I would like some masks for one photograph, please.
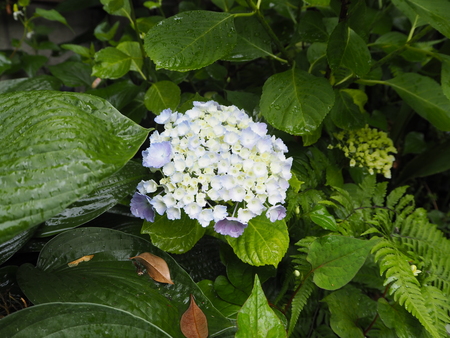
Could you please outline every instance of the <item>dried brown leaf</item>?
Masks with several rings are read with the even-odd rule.
[[[147,252],[145,252],[137,256],[129,258],[134,259],[144,265],[148,273],[151,278],[158,282],[170,284],[175,284],[171,279],[170,275],[170,271],[166,262],[162,258]]]
[[[70,267],[74,267],[78,265],[78,264],[82,262],[86,262],[90,260],[95,256],[93,255],[87,255],[68,263],[69,268]]]
[[[207,319],[205,315],[195,302],[193,295],[191,295],[190,306],[182,316],[180,323],[181,330],[186,338],[206,338],[208,335],[208,326]]]

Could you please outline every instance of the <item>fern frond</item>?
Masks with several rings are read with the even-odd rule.
[[[291,315],[289,323],[288,332],[288,336],[291,335],[295,327],[301,312],[306,304],[310,296],[316,287],[312,280],[312,274],[306,277],[298,288],[294,297],[291,304]]]
[[[441,337],[427,309],[425,300],[421,291],[420,284],[412,272],[408,262],[409,258],[405,255],[391,242],[387,240],[381,240],[372,250],[375,254],[375,261],[379,264],[381,274],[385,273],[385,285],[390,284],[390,294],[393,295],[395,301],[402,306],[415,317],[419,320],[419,321],[432,336],[437,338]]]
[[[448,314],[450,310],[450,305],[448,300],[446,296],[437,288],[433,286],[423,286],[422,289],[422,294],[426,302],[426,306],[429,311],[430,315],[433,320],[435,325],[439,331],[441,337],[444,337],[448,335],[445,326],[450,324],[450,318]]]
[[[386,207],[393,209],[395,208],[398,201],[404,196],[408,186],[402,186],[395,189],[387,196],[386,201]]]
[[[425,209],[418,208],[411,215],[407,217],[403,223],[399,228],[399,234],[396,238],[404,248],[413,252],[421,261],[415,263],[429,274],[434,285],[444,292],[445,295],[450,295],[450,242],[438,228],[433,224],[429,223]]]

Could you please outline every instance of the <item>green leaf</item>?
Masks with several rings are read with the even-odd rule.
[[[330,112],[330,116],[335,125],[340,128],[346,130],[363,128],[366,123],[365,116],[361,113],[360,109],[354,102],[354,100],[351,95],[344,90],[335,90],[335,103],[333,107]]]
[[[67,26],[68,26],[68,24],[66,20],[60,13],[53,9],[49,10],[47,10],[40,8],[36,8],[36,12],[35,12],[37,16],[42,17],[48,20],[55,21],[59,22]]]
[[[287,337],[287,335],[283,325],[280,319],[270,307],[261,286],[258,276],[255,277],[253,290],[250,296],[238,313],[237,322],[239,328],[236,334],[235,338],[244,338],[255,337],[262,338],[266,337],[269,338]]]
[[[220,298],[216,293],[214,287],[214,283],[210,280],[203,280],[197,283],[197,284],[202,291],[209,299],[216,308],[226,317],[230,318],[235,316],[241,307],[241,306],[229,303]]]
[[[441,84],[444,95],[450,100],[450,56],[444,55],[445,54],[440,54],[438,55],[442,58],[441,77]]]
[[[94,79],[91,75],[92,69],[88,64],[82,62],[70,61],[65,62],[54,65],[48,67],[53,76],[61,80],[66,86],[70,87],[74,87],[83,86],[90,87]]]
[[[122,16],[129,18],[131,18],[131,11],[130,2],[127,0],[100,0],[100,2],[104,5],[103,8],[106,12],[113,15]]]
[[[45,237],[54,235],[83,224],[97,217],[115,205],[128,195],[132,194],[136,189],[137,184],[146,177],[148,172],[147,168],[144,168],[141,164],[134,161],[129,161],[120,171],[114,174],[101,183],[91,192],[72,204],[59,214],[45,221],[35,234],[35,237]]]
[[[144,222],[141,233],[145,234],[149,234],[152,242],[155,245],[159,248],[167,252],[179,254],[184,253],[191,249],[204,234],[206,230],[198,222],[197,220],[191,219],[183,212],[182,212],[180,220],[168,220],[166,215],[159,217],[157,217],[153,223],[148,222]]]
[[[103,41],[108,41],[113,40],[119,27],[119,21],[115,22],[113,26],[110,26],[109,22],[105,21],[102,22],[94,28],[94,35],[98,40]]]
[[[195,69],[200,69],[229,54],[236,44],[237,36],[233,21],[234,16],[230,14],[226,13],[203,11],[191,11],[187,12],[183,12],[162,21],[148,32],[145,38],[145,49],[150,58],[155,62],[157,68],[163,68],[180,71],[187,71]]]
[[[239,289],[231,283],[227,277],[221,275],[216,278],[214,282],[214,289],[218,296],[223,300],[231,304],[242,306],[250,294]]]
[[[90,58],[94,57],[94,53],[89,48],[82,46],[74,44],[62,44],[60,47],[63,49],[69,50],[74,52],[74,53],[78,54],[83,57],[90,59]]]
[[[310,217],[313,222],[318,225],[327,230],[335,231],[339,230],[338,229],[335,218],[328,212],[325,206],[318,204],[313,209],[309,214]]]
[[[424,139],[424,134],[419,132],[417,132],[413,131],[408,133],[405,137],[403,150],[402,154],[409,154],[407,153],[419,154],[427,149],[427,145]]]
[[[221,59],[231,61],[249,61],[258,58],[272,55],[271,40],[264,28],[262,27],[257,18],[252,16],[253,17],[239,17],[235,19],[235,24],[237,35],[237,41],[236,45],[229,55]]]
[[[131,64],[131,59],[128,55],[117,49],[113,47],[106,47],[95,54],[95,63],[92,71],[92,75],[101,78],[117,79],[123,76],[130,70]]]
[[[178,106],[180,102],[181,96],[181,91],[179,87],[174,83],[170,81],[160,81],[153,84],[146,93],[144,98],[144,102],[147,109],[151,111],[156,115],[160,114],[163,110],[169,108],[174,111]]]
[[[447,37],[450,37],[450,3],[445,0],[435,0],[431,1],[427,0],[405,0],[406,3],[422,18],[437,30],[441,33]]]
[[[90,90],[85,93],[91,94],[105,99],[113,105],[117,109],[121,111],[124,107],[133,101],[141,92],[141,88],[133,84],[131,81],[124,80],[122,81],[114,82],[114,83],[106,87]]]
[[[375,301],[371,300],[368,296],[362,294],[360,290],[352,286],[345,286],[345,287],[332,293],[322,300],[327,303],[331,313],[331,318],[330,323],[333,330],[340,338],[364,338],[363,330],[369,325],[375,316]]]
[[[412,160],[407,163],[407,164],[401,173],[399,180],[401,182],[418,177],[424,177],[443,172],[450,169],[450,140],[443,143],[435,146],[430,149],[424,151],[419,155]]]
[[[250,220],[247,227],[242,235],[236,239],[226,235],[226,240],[231,246],[238,257],[244,262],[255,266],[268,265],[272,265],[276,267],[286,253],[289,243],[289,238],[286,224],[283,220],[272,222],[263,215],[261,215]]]
[[[340,288],[350,282],[364,263],[368,254],[378,240],[364,240],[348,237],[332,235],[328,235],[317,239],[311,244],[307,259],[311,263],[314,274],[314,283],[321,288],[328,290],[335,290]]]
[[[358,76],[362,76],[366,74],[370,71],[371,61],[371,55],[363,39],[344,23],[339,23],[330,35],[327,51],[327,56],[330,67],[336,72],[343,67],[348,69]]]
[[[42,250],[36,268],[29,264],[22,265],[18,271],[17,278],[21,288],[29,299],[35,304],[58,302],[73,302],[80,303],[89,302],[119,309],[149,322],[171,337],[182,337],[178,323],[182,314],[186,309],[191,294],[195,296],[196,301],[207,317],[211,336],[215,336],[218,332],[233,331],[233,325],[216,309],[183,269],[166,253],[158,249],[144,239],[115,230],[91,227],[93,228],[80,228],[64,232],[48,242]],[[155,282],[146,274],[139,276],[130,258],[147,251],[165,260],[169,268],[174,285]],[[91,260],[80,263],[70,268],[67,264],[86,255],[94,255]]]
[[[14,237],[0,244],[0,265],[7,261],[10,257],[20,249],[31,239],[33,235],[36,230],[36,226],[26,230],[22,232],[17,233]]]
[[[20,92],[0,95],[3,109],[0,114],[0,143],[10,145],[0,150],[1,173],[0,218],[1,227],[0,236],[2,242],[6,242],[21,232],[29,229],[64,210],[67,206],[92,190],[104,179],[120,169],[136,152],[148,135],[148,131],[127,119],[103,99],[85,94],[62,92],[39,91],[41,92]]]
[[[415,23],[416,27],[419,27],[426,24],[426,20],[417,14],[415,10],[407,3],[407,0],[391,0],[392,3],[408,18],[412,25],[413,24]]]
[[[291,70],[273,75],[266,81],[264,85],[260,103],[261,113],[273,127],[294,135],[305,135],[313,133],[319,126],[332,107],[334,102],[334,94],[332,89],[326,79],[322,78],[316,77],[306,72],[296,68],[292,68]]]
[[[384,82],[384,83],[392,87],[405,102],[420,115],[434,125],[437,129],[445,131],[450,131],[450,101],[444,94],[442,89],[437,82],[429,77],[420,75],[415,73],[405,73]]]
[[[0,75],[5,71],[11,68],[12,66],[12,61],[2,52],[0,52]]]
[[[124,53],[130,57],[131,61],[130,70],[135,71],[141,72],[141,70],[143,63],[143,57],[140,45],[137,41],[125,41],[118,44],[116,48]]]
[[[32,337],[41,338],[52,336],[89,337],[109,336],[110,332],[115,337],[173,337],[148,321],[142,318],[137,317],[129,312],[124,311],[107,306],[89,303],[50,303],[48,304],[38,305],[27,308],[7,316],[0,321],[0,335],[3,337]]]
[[[30,78],[31,77],[35,76],[38,70],[40,69],[47,63],[48,59],[46,56],[40,55],[35,55],[25,54],[21,57],[21,61],[23,69],[27,74]]]
[[[395,332],[398,338],[420,337],[425,334],[423,326],[410,314],[403,308],[396,303],[390,304],[387,302],[385,298],[378,298],[378,313],[381,319],[385,325],[389,328],[395,329]]]
[[[328,39],[328,34],[325,25],[322,20],[323,16],[320,12],[312,11],[307,11],[303,13],[298,26],[298,31],[301,41],[312,43],[315,42],[326,42]]]

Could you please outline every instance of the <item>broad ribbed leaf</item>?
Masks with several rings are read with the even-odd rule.
[[[439,130],[448,131],[450,130],[450,100],[445,96],[441,87],[438,83],[429,77],[420,75],[415,73],[405,73],[385,82],[387,85],[391,86],[406,103],[420,115],[431,123]]]
[[[446,0],[404,0],[417,14],[445,36],[450,37],[450,2]]]
[[[272,76],[266,81],[264,85],[260,103],[261,112],[270,124],[276,128],[284,131],[293,135],[305,135],[313,133],[320,125],[323,120],[330,110],[334,102],[334,94],[332,89],[326,79],[317,77],[299,69],[294,68],[285,72],[276,74]]]
[[[371,56],[366,44],[363,39],[344,23],[339,23],[331,34],[329,39],[327,51],[327,56],[330,67],[335,71],[336,71],[343,67],[349,69],[358,76],[363,76],[369,72],[371,63]]]
[[[33,306],[7,316],[0,321],[0,336],[5,337],[32,337],[36,338],[53,337],[84,337],[88,338],[103,337],[125,337],[166,338],[173,337],[146,320],[138,317],[128,312],[102,305],[89,303],[51,303]]]
[[[309,214],[310,217],[312,221],[326,230],[337,231],[338,229],[335,218],[329,213],[325,206],[318,204],[313,209]]]
[[[208,65],[230,53],[236,44],[237,37],[233,21],[234,16],[228,13],[224,13],[205,11],[190,11],[183,12],[162,21],[148,32],[145,38],[145,49],[150,58],[153,60],[158,68],[164,68],[179,71],[187,71],[204,67]]]
[[[120,51],[127,55],[130,59],[131,63],[130,68],[130,70],[136,71],[140,71],[142,67],[143,63],[143,57],[141,48],[138,42],[136,41],[126,41],[119,43],[116,48]]]
[[[311,265],[314,272],[314,283],[321,288],[328,290],[336,290],[347,284],[353,278],[364,263],[369,252],[376,243],[376,239],[371,241],[341,236],[329,235],[317,239],[311,244],[307,258]]]
[[[183,212],[180,220],[171,221],[167,219],[166,215],[161,216],[157,216],[154,223],[145,221],[141,232],[144,234],[149,234],[152,242],[155,245],[159,248],[167,252],[179,254],[184,253],[191,249],[204,234],[205,230],[198,222],[197,220],[191,219]]]
[[[6,145],[0,149],[0,225],[0,242],[6,242],[23,231],[27,230],[64,210],[67,206],[91,191],[104,179],[120,169],[135,153],[147,136],[148,131],[123,116],[105,100],[85,94],[42,91],[38,92],[21,92],[0,95],[0,143]]]
[[[229,331],[232,336],[233,324],[220,314],[183,269],[166,253],[158,249],[142,238],[106,228],[79,228],[62,233],[50,241],[42,250],[36,268],[29,264],[24,264],[19,268],[17,276],[20,287],[31,301],[36,304],[55,302],[90,302],[114,307],[130,313],[150,322],[172,337],[182,337],[178,323],[183,312],[187,309],[190,296],[192,293],[208,319],[211,336],[221,336]],[[148,252],[158,256],[165,260],[169,268],[174,285],[155,282],[146,274],[138,274],[131,258],[143,252]],[[84,261],[73,267],[69,267],[68,263],[87,255],[94,255],[89,261]]]
[[[144,168],[141,164],[134,161],[130,161],[122,169],[99,184],[94,190],[66,208],[66,209],[57,215],[47,220],[39,228],[35,234],[38,237],[43,237],[52,236],[85,223],[97,217],[118,203],[124,198],[135,191],[138,183],[147,177],[148,172],[147,168]]]
[[[174,83],[170,81],[160,81],[153,84],[146,93],[144,98],[144,102],[147,109],[151,111],[156,115],[160,113],[165,109],[169,108],[173,110],[173,111],[177,108],[181,98],[181,91],[179,87]]]
[[[95,78],[91,77],[92,68],[88,64],[81,62],[71,61],[67,61],[56,65],[53,65],[48,67],[50,71],[55,77],[59,79],[67,86],[71,87],[86,86],[90,86]]]
[[[348,130],[349,129],[357,129],[362,128],[366,125],[365,115],[362,114],[360,108],[356,103],[355,105],[354,99],[351,94],[343,90],[335,90],[335,103],[333,107],[330,112],[330,117],[337,127]]]
[[[287,334],[280,319],[270,307],[259,280],[258,276],[256,276],[252,293],[241,309],[238,314],[237,321],[239,329],[236,334],[236,338],[258,337],[259,338],[276,338],[287,337]]]
[[[273,265],[276,267],[287,251],[289,243],[289,238],[286,224],[283,220],[272,222],[263,215],[250,219],[247,227],[242,235],[236,239],[226,235],[227,241],[232,247],[237,256],[244,262],[255,266],[268,265]]]

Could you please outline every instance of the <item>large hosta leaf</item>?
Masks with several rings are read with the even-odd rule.
[[[328,82],[323,78],[316,77],[306,72],[296,68],[292,68],[291,70],[273,75],[266,81],[264,85],[260,103],[261,112],[270,124],[276,128],[284,131],[293,135],[305,135],[310,134],[319,128],[321,123],[332,107],[334,102],[334,93]]]
[[[38,305],[27,308],[9,315],[0,321],[0,336],[5,337],[32,337],[37,338],[50,337],[131,337],[166,338],[173,337],[166,333],[151,323],[128,312],[107,306],[89,303],[50,303],[48,304]]]
[[[148,32],[145,38],[145,50],[149,56],[155,63],[158,68],[164,68],[179,71],[187,71],[204,67],[229,54],[236,44],[237,35],[234,26],[234,16],[228,13],[224,13],[205,11],[190,11],[183,12],[162,21]]]
[[[182,337],[179,325],[182,313],[187,309],[191,293],[195,298],[197,303],[208,318],[209,331],[212,337],[232,337],[235,329],[231,321],[227,320],[211,303],[190,277],[169,255],[155,247],[149,242],[142,238],[106,228],[79,228],[62,233],[47,243],[41,252],[37,265],[25,264],[19,268],[17,278],[21,288],[29,299],[35,304],[58,302],[74,302],[78,303],[89,302],[113,307],[125,311],[150,322],[171,337]],[[168,265],[174,285],[155,282],[146,274],[139,275],[130,258],[138,255],[144,252],[148,252],[164,259]],[[80,261],[77,266],[69,267],[68,263],[88,255],[93,255],[89,261]]]
[[[100,183],[94,190],[66,208],[60,213],[47,220],[39,228],[34,236],[43,237],[54,235],[83,224],[97,217],[118,203],[124,198],[135,191],[139,182],[147,177],[148,169],[144,167],[136,161],[129,161],[121,170]]]
[[[272,222],[263,215],[250,219],[247,227],[242,235],[238,238],[234,238],[227,236],[227,241],[232,247],[237,256],[244,262],[255,266],[268,265],[273,265],[276,267],[286,253],[289,243],[289,238],[286,224],[283,220]]]
[[[0,228],[0,243],[6,242],[20,233],[29,229],[64,210],[67,206],[92,190],[103,180],[124,166],[135,153],[149,132],[122,115],[106,101],[100,98],[84,94],[43,91],[36,92],[30,91],[0,95],[0,142],[3,146],[0,150]]]

